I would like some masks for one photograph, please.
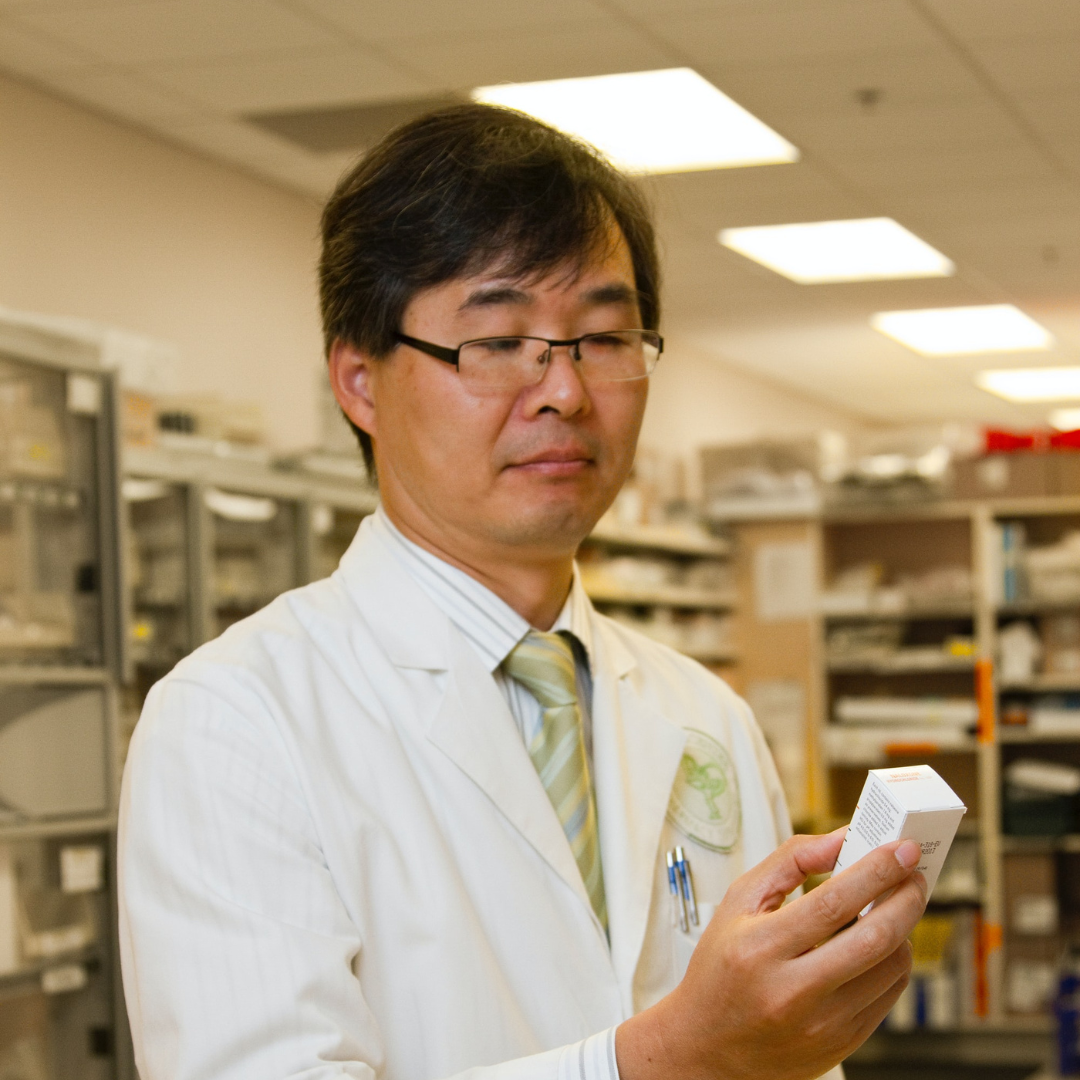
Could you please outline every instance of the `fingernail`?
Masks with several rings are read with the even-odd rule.
[[[917,871],[912,877],[915,882],[919,885],[922,890],[924,898],[927,896],[928,891],[926,878],[922,873]]]
[[[920,846],[912,840],[904,840],[895,851],[895,855],[898,861],[905,869],[909,869],[917,864],[921,854]]]

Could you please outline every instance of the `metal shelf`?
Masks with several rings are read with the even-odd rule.
[[[636,606],[661,606],[707,610],[728,610],[736,607],[736,595],[732,592],[720,592],[677,586],[647,586],[635,588],[613,584],[585,582],[585,591],[594,602]]]
[[[34,986],[40,987],[42,975],[51,968],[72,964],[85,964],[101,960],[104,954],[101,945],[93,944],[79,950],[61,954],[53,957],[28,964],[16,971],[0,975],[0,999],[14,995]]]
[[[1080,834],[1068,834],[1056,836],[1016,836],[1002,833],[1001,840],[1002,851],[1006,853],[1048,853],[1057,851],[1075,853],[1080,853]]]
[[[921,607],[917,606],[906,607],[901,610],[874,610],[843,612],[821,611],[822,618],[828,622],[887,621],[919,621],[973,619],[975,615],[974,607],[969,603]]]
[[[0,664],[0,684],[29,684],[106,685],[111,683],[111,674],[103,668],[56,665],[26,665]]]
[[[117,821],[115,814],[77,818],[53,819],[34,821],[8,821],[0,820],[0,841],[28,839],[37,839],[61,836],[79,836],[106,833],[115,829]]]
[[[1080,692],[1080,673],[1070,674],[1040,674],[1024,680],[1002,681],[998,688],[1003,691],[1025,691],[1036,692],[1040,691],[1075,692]]]
[[[955,657],[943,653],[939,658],[907,656],[899,655],[874,659],[852,659],[848,660],[834,659],[826,661],[828,670],[833,673],[914,674],[933,674],[943,672],[973,672],[976,661],[976,657]]]
[[[729,541],[696,534],[673,528],[645,525],[626,527],[600,522],[587,539],[591,542],[635,549],[641,549],[683,555],[720,558],[730,556],[732,552],[732,545]]]
[[[998,730],[999,743],[1013,745],[1052,743],[1060,744],[1067,743],[1080,742],[1080,729],[1074,732],[1067,732],[1057,733],[1041,731],[1033,731],[1023,726],[1002,725]]]

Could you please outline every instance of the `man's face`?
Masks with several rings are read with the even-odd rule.
[[[510,544],[521,557],[548,557],[572,552],[610,504],[629,472],[646,401],[648,379],[583,385],[567,348],[556,348],[541,383],[519,390],[477,392],[471,389],[451,365],[401,344],[388,358],[372,361],[353,354],[354,375],[347,354],[332,363],[339,400],[352,419],[373,436],[382,497],[391,515],[440,546],[480,548],[490,553]],[[565,267],[536,283],[506,279],[497,269],[439,285],[416,296],[407,308],[400,329],[406,335],[453,348],[470,339],[521,334],[565,341],[592,332],[634,328],[640,325],[631,255],[621,235],[611,249],[576,274]]]

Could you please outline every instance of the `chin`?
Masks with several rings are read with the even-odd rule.
[[[544,506],[516,507],[514,513],[501,520],[492,530],[499,541],[516,547],[539,548],[554,555],[572,554],[592,529],[603,512],[603,508],[579,503],[550,503]]]

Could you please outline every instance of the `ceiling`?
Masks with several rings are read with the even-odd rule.
[[[6,0],[0,0],[0,68],[80,103],[313,196],[324,196],[354,155],[342,126],[354,125],[359,146],[379,124],[409,111],[416,99],[439,101],[477,85],[690,65],[796,145],[803,154],[800,163],[663,176],[645,181],[659,210],[667,276],[665,330],[670,338],[875,422],[914,422],[960,418],[1016,425],[1041,421],[1048,408],[1011,406],[973,387],[971,373],[986,367],[1080,363],[1080,0],[545,0]],[[721,227],[891,215],[957,263],[955,278],[801,287],[717,245]],[[878,310],[1002,302],[1016,303],[1057,336],[1054,351],[956,359],[922,358],[869,329],[868,316]]]

